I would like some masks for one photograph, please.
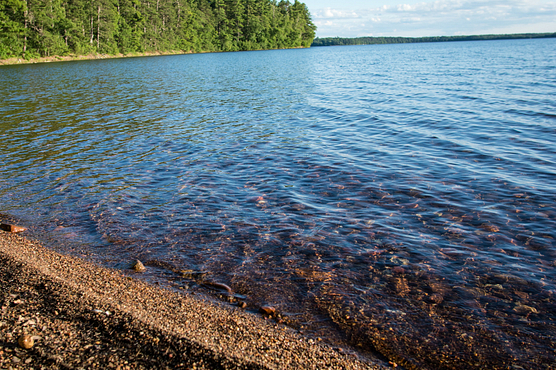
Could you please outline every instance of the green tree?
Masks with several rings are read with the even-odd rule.
[[[27,12],[27,7],[24,1],[20,0],[4,0],[0,2],[0,58],[6,58],[18,56],[24,56],[25,52],[25,44],[27,32],[25,25],[25,16]]]
[[[231,50],[234,51],[241,50],[240,46],[243,38],[244,12],[245,12],[244,5],[242,0],[226,0],[226,16],[228,20],[228,31],[231,36],[233,41]]]
[[[112,54],[151,51],[181,50],[186,51],[227,51],[309,46],[313,40],[315,29],[306,6],[296,0],[293,4],[286,0],[179,0],[0,0],[0,58],[19,56],[25,57],[98,53]]]

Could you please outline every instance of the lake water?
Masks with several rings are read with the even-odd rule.
[[[0,67],[0,211],[18,218],[49,247],[121,269],[130,259],[139,258],[150,268],[144,277],[153,283],[230,299],[202,285],[208,281],[226,283],[254,314],[263,303],[276,307],[281,322],[323,340],[411,368],[510,368],[545,369],[554,366],[556,349],[556,39],[363,46],[133,58]]]

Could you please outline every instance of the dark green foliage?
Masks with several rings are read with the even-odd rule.
[[[5,58],[23,52],[26,29],[24,26],[24,14],[26,14],[27,9],[25,3],[21,0],[0,0],[0,58]]]
[[[250,50],[299,47],[309,47],[314,40],[315,28],[306,5],[295,0],[293,4],[288,1],[264,0],[44,0],[0,0],[0,58],[23,57],[27,59],[40,56],[99,53],[107,54],[180,50],[185,52]]]
[[[449,36],[427,37],[419,37],[415,38],[405,37],[369,37],[347,38],[334,37],[324,38],[315,38],[311,46],[331,46],[354,45],[387,44],[410,43],[437,42],[460,41],[496,40],[511,39],[547,38],[551,38],[556,37],[556,33],[528,33],[526,34],[486,35],[464,36]]]

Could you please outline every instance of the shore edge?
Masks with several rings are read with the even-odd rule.
[[[64,62],[73,61],[108,59],[130,58],[139,57],[164,56],[169,55],[203,54],[212,53],[222,53],[228,51],[202,51],[198,52],[177,50],[170,50],[168,51],[140,52],[111,54],[99,54],[77,55],[72,54],[64,56],[53,56],[36,58],[27,60],[23,58],[14,58],[0,59],[0,66],[7,65],[37,64],[42,63]],[[280,49],[258,49],[256,50],[239,50],[242,51],[254,51],[277,50],[282,50]],[[299,46],[285,49],[303,49],[308,47]]]
[[[229,369],[385,369],[381,365],[368,362],[355,354],[332,347],[301,335],[289,328],[245,311],[239,308],[217,303],[204,297],[178,293],[149,285],[120,271],[100,267],[81,259],[56,253],[18,234],[0,231],[0,318],[0,367],[64,369],[96,368],[137,369],[195,368],[204,369],[224,368]],[[18,346],[18,340],[24,333],[35,338],[34,346],[27,350]]]
[[[72,54],[64,56],[55,56],[35,58],[27,60],[23,58],[16,58],[0,59],[0,65],[10,65],[31,64],[46,63],[59,62],[78,61],[87,60],[110,59],[138,57],[144,57],[155,56],[172,55],[193,54],[193,52],[186,52],[179,50],[181,51],[172,51],[140,52],[124,54],[122,53],[114,54],[99,54],[77,55]]]

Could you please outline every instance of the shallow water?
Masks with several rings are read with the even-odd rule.
[[[254,310],[263,303],[275,306],[284,322],[314,336],[413,368],[548,368],[554,362],[556,337],[555,279],[556,195],[556,39],[344,47],[121,59],[0,67],[0,193],[1,211],[21,218],[51,247],[118,268],[131,258],[139,258],[149,266],[148,280],[197,291],[205,280],[226,283]]]

